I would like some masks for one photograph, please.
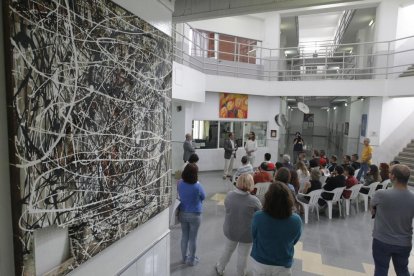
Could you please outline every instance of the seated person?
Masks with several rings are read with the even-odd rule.
[[[346,179],[344,175],[343,176],[344,170],[342,166],[336,166],[330,177],[327,178],[326,183],[323,188],[326,191],[331,191],[337,188],[344,187],[345,187],[346,183]],[[326,204],[325,200],[332,200],[334,194],[330,193],[325,193],[324,191],[321,195],[322,199],[317,200],[319,204],[321,206],[327,205]]]
[[[275,165],[275,172],[281,168],[283,167],[283,163],[279,162],[276,162]]]
[[[310,177],[310,174],[307,168],[303,162],[302,161],[298,161],[296,165],[296,171],[298,175],[300,186],[300,191],[302,191],[306,181],[307,182],[308,182]]]
[[[390,162],[390,166],[398,164],[399,164],[401,163],[397,160],[392,161]]]
[[[288,154],[284,154],[282,158],[284,160],[282,161],[283,167],[284,167],[288,169],[289,171],[294,169],[294,168],[291,163],[290,160],[290,156]]]
[[[246,173],[253,174],[254,172],[252,165],[248,162],[248,160],[247,156],[243,156],[241,159],[242,166],[240,166],[237,170],[234,175],[234,179],[242,174]]]
[[[360,162],[358,162],[359,157],[358,154],[353,154],[351,157],[351,166],[356,170],[360,169],[360,165],[361,166]]]
[[[279,181],[282,182],[288,186],[288,187],[292,192],[292,196],[296,195],[295,194],[295,189],[293,185],[291,183],[290,185],[291,177],[290,170],[284,166],[277,171],[276,172],[274,179],[275,181]]]
[[[300,186],[298,174],[296,171],[292,170],[293,171],[290,171],[291,176],[290,183],[294,188],[295,190],[295,194],[297,194],[299,192]]]
[[[187,165],[188,164],[190,163],[195,164],[199,161],[199,158],[197,154],[196,153],[192,153],[194,154],[191,154],[189,158],[184,164],[182,168],[183,171],[184,169]]]
[[[389,180],[390,166],[386,163],[380,163],[379,169],[380,171],[380,176],[382,181],[381,183],[387,180]],[[387,189],[388,187],[392,187],[392,185],[391,180],[385,188],[382,184],[377,186],[377,189],[375,190],[382,189]]]
[[[268,167],[266,162],[262,162],[258,169],[259,170],[255,172],[253,176],[254,181],[255,185],[256,183],[265,182],[271,182],[272,180],[272,178],[268,171]]]
[[[323,159],[325,162],[325,164],[328,164],[329,161],[328,158],[327,158],[324,150],[320,150],[319,154],[320,156],[320,163]]]
[[[269,160],[271,160],[271,154],[269,153],[265,153],[264,158],[264,159],[267,164],[267,169],[270,171],[274,171],[275,169],[275,164]]]
[[[321,159],[320,162],[320,168],[321,176],[329,176],[330,174],[329,170],[326,168],[326,164],[327,164],[325,159]]]
[[[309,161],[309,170],[312,170],[314,168],[319,168],[319,160],[313,159]]]
[[[297,197],[301,202],[308,203],[310,198],[309,196],[305,196],[302,194],[308,194],[313,191],[315,190],[322,189],[322,184],[319,179],[320,179],[321,174],[319,169],[315,168],[311,170],[310,177],[310,181],[305,183],[304,189],[303,190],[301,195],[300,193]]]
[[[367,173],[365,177],[365,180],[364,185],[361,189],[360,192],[364,194],[368,194],[370,189],[369,185],[375,182],[381,182],[381,178],[380,176],[378,167],[376,165],[372,164],[373,165],[370,165]]]
[[[351,166],[345,166],[344,169],[344,175],[346,178],[346,189],[348,189],[357,184],[358,184],[358,180],[357,179],[354,175],[355,173],[355,169]],[[351,193],[351,191],[344,190],[342,194],[342,197],[347,199],[350,197]]]
[[[299,153],[298,158],[298,162],[300,161],[304,163],[307,168],[309,166],[309,162],[306,159],[306,152],[303,151]]]
[[[332,155],[330,160],[330,164],[327,167],[330,173],[332,173],[337,165],[337,157],[336,155]]]
[[[351,164],[351,156],[347,155],[344,155],[343,160],[342,168],[343,167],[352,165]]]

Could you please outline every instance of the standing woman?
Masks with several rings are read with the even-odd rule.
[[[253,242],[253,246],[251,254],[253,265],[253,275],[279,275],[288,276],[292,275],[291,268],[293,262],[294,250],[294,246],[298,241],[301,235],[302,229],[302,222],[300,217],[292,212],[293,204],[293,198],[289,190],[283,183],[277,181],[270,185],[269,189],[265,195],[265,201],[263,211],[256,212],[253,218],[252,228]]]
[[[255,151],[257,151],[257,144],[255,134],[254,132],[250,132],[248,138],[248,140],[245,145],[246,154],[248,158],[250,164],[254,167],[255,155]]]
[[[226,238],[224,251],[217,264],[216,265],[216,271],[218,275],[223,275],[225,268],[229,261],[236,247],[238,252],[237,257],[237,275],[241,276],[246,274],[246,269],[247,261],[252,245],[251,225],[253,216],[256,211],[261,210],[262,206],[258,198],[250,194],[254,186],[253,177],[249,174],[241,174],[237,181],[236,187],[237,189],[228,193],[224,203],[226,212],[223,228],[224,234]]]
[[[182,259],[183,263],[186,263],[192,266],[196,265],[198,263],[198,259],[196,256],[196,243],[198,231],[201,221],[202,203],[205,198],[205,193],[201,183],[198,182],[198,169],[197,165],[193,163],[189,163],[184,169],[182,173],[182,178],[179,182],[177,187],[179,196],[181,201],[179,216],[179,220],[181,224],[182,234],[181,245]],[[189,254],[187,256],[187,250]]]
[[[294,146],[293,149],[293,158],[294,163],[296,163],[298,159],[299,153],[301,153],[303,150],[304,141],[302,137],[300,132],[296,132],[295,137],[293,141]]]

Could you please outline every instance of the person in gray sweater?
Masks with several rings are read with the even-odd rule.
[[[246,274],[247,260],[251,250],[252,244],[252,240],[251,225],[253,216],[255,212],[262,209],[262,206],[258,198],[250,194],[250,192],[254,187],[254,182],[251,174],[241,174],[237,181],[236,189],[228,193],[224,203],[226,212],[223,228],[224,234],[226,238],[224,251],[215,267],[218,275],[223,275],[225,268],[237,246],[238,250],[237,265],[237,274],[242,276]]]
[[[390,259],[392,259],[395,271],[398,276],[410,276],[408,266],[412,243],[414,211],[414,194],[407,189],[407,184],[410,177],[410,168],[405,165],[395,165],[391,167],[390,178],[394,185],[393,189],[381,190],[376,191],[371,201],[371,210],[372,214],[375,219],[372,237],[373,237],[372,252],[375,265],[375,276],[384,276],[388,275]]]

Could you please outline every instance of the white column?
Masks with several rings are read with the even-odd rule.
[[[379,42],[387,41],[392,40],[396,38],[397,25],[398,19],[399,4],[398,1],[392,0],[383,0],[377,8],[375,23],[375,32],[374,41]],[[386,78],[385,74],[389,71],[386,69],[378,69],[382,67],[390,66],[393,62],[393,56],[380,55],[382,56],[375,56],[375,72],[382,75],[376,75],[375,78]],[[376,54],[384,54],[393,49],[394,47],[394,43],[377,43],[374,52]]]
[[[263,63],[265,71],[273,71],[265,74],[265,78],[268,77],[275,81],[278,74],[278,72],[272,72],[281,67],[279,64],[279,56],[281,55],[279,50],[274,50],[280,48],[280,23],[281,19],[280,14],[276,12],[272,12],[267,14],[264,21],[264,39],[262,45],[265,48],[274,49],[272,50],[262,50],[262,57],[265,59]]]

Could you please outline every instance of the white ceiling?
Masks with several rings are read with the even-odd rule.
[[[299,43],[304,43],[312,41],[316,41],[333,40],[335,35],[336,30],[343,11],[335,12],[316,14],[306,15],[302,15],[298,16],[299,30]]]

